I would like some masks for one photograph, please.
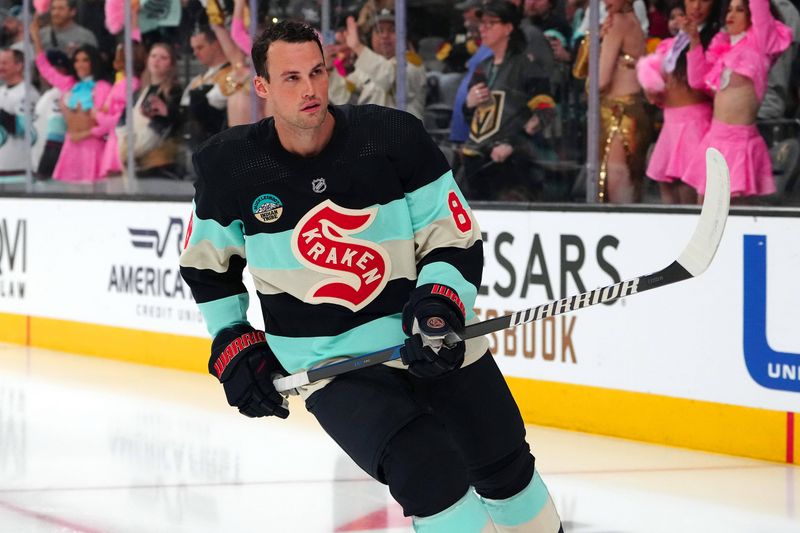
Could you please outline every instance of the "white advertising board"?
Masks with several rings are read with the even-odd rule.
[[[0,312],[30,315],[189,336],[207,336],[203,319],[179,273],[178,260],[191,208],[190,203],[131,202],[52,199],[25,200],[0,198]],[[251,307],[253,324],[263,324],[256,305]]]
[[[648,393],[784,411],[800,411],[800,331],[795,304],[800,296],[800,218],[731,216],[716,259],[703,276],[630,297],[609,305],[601,305],[491,335],[490,341],[504,374],[511,376]],[[191,336],[207,336],[202,319],[178,271],[178,259],[190,208],[188,203],[139,202],[0,198],[0,312],[37,316]],[[482,319],[530,307],[546,301],[659,270],[677,258],[696,224],[697,214],[483,211],[476,213],[485,236],[485,270],[477,305]],[[263,324],[251,282],[246,281],[251,290],[250,318],[255,325]]]

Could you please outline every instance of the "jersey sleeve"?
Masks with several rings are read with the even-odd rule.
[[[417,286],[433,283],[444,284],[457,291],[465,306],[468,320],[474,317],[473,309],[481,279],[483,264],[483,255],[480,229],[463,195],[454,179],[453,174],[444,156],[424,129],[421,122],[409,116],[409,135],[405,138],[404,149],[409,151],[403,158],[403,168],[405,196],[414,232],[415,259],[417,266]]]
[[[180,260],[181,275],[190,288],[205,320],[209,333],[214,336],[223,329],[238,324],[248,324],[246,315],[249,302],[249,297],[242,280],[242,273],[246,262],[244,228],[234,198],[208,180],[207,174],[214,172],[222,165],[209,165],[208,158],[200,151],[193,158],[198,177],[191,218]]]

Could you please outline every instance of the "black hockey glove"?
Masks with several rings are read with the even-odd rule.
[[[452,345],[445,344],[442,339],[449,331],[463,329],[465,322],[465,309],[456,291],[444,285],[436,284],[426,284],[413,290],[403,310],[402,324],[404,333],[409,336],[400,351],[403,363],[408,365],[410,372],[418,377],[429,378],[440,376],[458,368],[464,363],[465,345],[463,341]]]
[[[287,374],[267,344],[264,332],[256,330],[248,325],[241,324],[223,330],[216,336],[212,344],[212,352],[209,362],[209,372],[220,380],[223,386],[229,405],[237,407],[239,412],[249,417],[276,416],[284,419],[288,417],[289,412],[284,403],[284,399],[275,389],[272,383],[272,373]]]

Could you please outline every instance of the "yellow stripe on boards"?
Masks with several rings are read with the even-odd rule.
[[[26,344],[27,340],[26,324],[27,317],[23,315],[0,313],[0,342],[4,342],[18,344]]]
[[[643,441],[781,462],[786,462],[786,412],[768,410],[589,386],[558,383],[511,377],[506,377],[509,386],[520,407],[525,422],[591,433],[609,435]]]
[[[211,340],[202,338],[144,331],[117,327],[37,317],[31,317],[30,332],[30,345],[48,349],[170,368],[206,373]]]
[[[780,462],[785,462],[787,457],[787,412],[775,411],[597,387],[505,377],[526,422],[566,429]],[[163,367],[206,373],[210,343],[209,339],[36,317],[30,317],[30,345],[43,348]],[[27,316],[0,313],[0,341],[25,345],[28,333]],[[794,463],[798,464],[800,456],[800,414],[794,416]]]

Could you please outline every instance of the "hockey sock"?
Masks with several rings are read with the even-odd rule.
[[[510,532],[519,533],[558,533],[561,529],[561,523],[557,511],[541,478],[535,470],[532,480],[521,492],[507,499],[495,500],[478,496],[484,507],[490,516],[498,533]]]
[[[490,518],[477,496],[470,487],[465,496],[446,509],[434,515],[422,518],[418,517],[413,517],[413,526],[416,533],[494,533],[495,531]]]

